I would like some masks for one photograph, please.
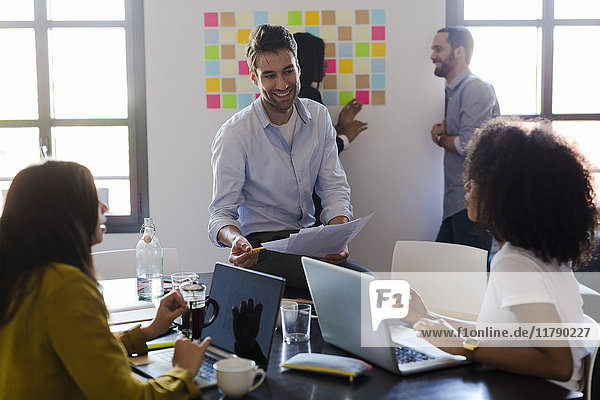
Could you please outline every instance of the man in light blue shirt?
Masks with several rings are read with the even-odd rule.
[[[237,113],[220,128],[213,142],[212,153],[213,183],[213,199],[210,205],[209,236],[214,245],[231,247],[229,262],[239,266],[248,267],[286,277],[288,286],[307,288],[299,257],[266,251],[253,251],[261,242],[288,237],[292,233],[315,224],[314,205],[312,199],[313,187],[322,200],[323,208],[321,220],[333,224],[346,223],[353,217],[350,203],[350,189],[337,154],[336,135],[327,108],[309,99],[298,99],[300,84],[295,42],[290,32],[281,26],[261,25],[252,33],[246,52],[252,81],[260,90],[260,96],[249,106]],[[323,260],[342,265],[348,257],[347,247]]]
[[[468,245],[481,248],[489,251],[492,240],[490,236],[476,227],[475,223],[468,219],[464,201],[465,192],[462,178],[466,153],[466,146],[477,128],[489,119],[501,115],[493,86],[473,75],[468,67],[473,50],[473,39],[469,31],[463,27],[449,27],[438,30],[433,42],[431,60],[436,66],[434,74],[446,79],[445,119],[440,123],[434,125],[431,131],[432,141],[444,149],[444,172],[445,182],[444,189],[443,220],[435,241]]]

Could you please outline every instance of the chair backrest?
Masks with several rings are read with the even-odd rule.
[[[594,347],[589,355],[584,358],[584,396],[586,400],[598,399],[600,396],[600,373],[600,361],[597,360],[599,352],[598,352],[600,341],[597,340]],[[598,324],[589,316],[584,314],[584,319],[586,323],[594,323],[598,328]]]
[[[93,262],[99,279],[109,279],[130,278],[136,276],[136,249],[123,249],[121,250],[113,250],[96,252],[92,253]],[[180,271],[178,253],[176,248],[163,248],[163,270],[165,275]]]
[[[405,279],[419,293],[430,310],[453,317],[471,320],[475,320],[479,312],[487,284],[487,251],[477,248],[461,245],[435,242],[415,241],[398,241],[395,245],[392,262],[392,273],[398,273],[394,279]]]

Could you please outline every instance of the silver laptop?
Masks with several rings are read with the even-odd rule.
[[[262,369],[267,370],[268,362],[278,311],[286,279],[252,270],[216,263],[210,290],[210,297],[216,301],[219,307],[218,316],[212,324],[202,330],[202,338],[211,336],[212,342],[207,351],[201,368],[194,380],[199,387],[204,388],[216,385],[216,378],[213,368],[213,363],[221,359],[238,356],[253,359]],[[241,346],[236,341],[233,329],[233,307],[237,306],[239,311],[242,300],[246,301],[253,299],[254,306],[262,305],[262,312],[254,314],[254,319],[258,324],[258,333],[255,342]],[[144,376],[150,378],[155,378],[162,375],[172,367],[173,348],[149,352],[148,359],[149,363],[142,365],[131,365],[135,370]],[[211,315],[211,305],[206,313]],[[246,325],[252,318],[248,317],[245,321]],[[251,349],[251,352],[244,352],[244,348]]]
[[[359,272],[302,256],[302,262],[324,341],[342,349],[395,374],[405,375],[467,363],[465,357],[452,355],[442,351],[423,339],[416,337],[414,330],[397,323],[392,327],[384,320],[374,333],[371,327],[371,315],[368,294],[368,284],[377,277],[363,273],[363,277]],[[361,346],[361,333],[368,343],[380,343],[380,347]]]

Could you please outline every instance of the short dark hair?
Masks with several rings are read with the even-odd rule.
[[[280,50],[290,50],[296,58],[297,56],[297,45],[292,34],[284,26],[263,24],[258,26],[251,34],[249,38],[249,42],[246,48],[246,55],[249,68],[255,73],[257,66],[257,58],[258,54],[267,52],[276,53]]]
[[[575,267],[590,259],[594,243],[594,231],[597,225],[598,214],[594,202],[594,193],[587,161],[577,149],[566,142],[564,138],[555,134],[548,122],[540,121],[527,125],[521,121],[498,118],[489,121],[480,128],[469,143],[464,178],[475,183],[478,221],[485,225],[498,241],[507,241],[516,246],[530,250],[543,261],[573,262]]]
[[[438,30],[437,33],[448,33],[448,42],[453,50],[454,49],[460,46],[463,46],[465,50],[465,57],[467,65],[469,64],[473,53],[474,43],[473,37],[470,32],[466,27],[462,26],[450,26]]]
[[[18,310],[27,291],[38,289],[40,280],[33,278],[41,275],[51,263],[63,263],[76,267],[93,280],[96,280],[91,257],[92,238],[98,224],[98,198],[93,176],[87,168],[74,162],[48,161],[24,169],[15,176],[7,194],[3,212],[0,218],[0,327],[8,323]]]
[[[313,82],[321,82],[323,78],[324,54],[325,43],[322,39],[306,32],[298,32],[293,35],[297,45],[297,57],[301,72],[300,79],[302,87],[309,85]]]

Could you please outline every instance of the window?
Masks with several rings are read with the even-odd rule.
[[[592,164],[596,182],[596,192],[600,194],[600,81],[596,68],[600,63],[600,52],[594,50],[594,45],[600,42],[600,0],[447,0],[447,25],[466,25],[474,36],[475,48],[470,67],[474,73],[493,84],[499,101],[502,114],[519,115],[524,117],[541,116],[552,121],[556,131],[577,143]]]
[[[75,161],[88,167],[94,176],[100,197],[109,207],[107,226],[110,232],[137,232],[144,216],[148,214],[148,201],[143,30],[143,0],[3,0],[0,4],[0,52],[6,62],[0,63],[0,185],[0,210],[14,174],[29,164],[38,162],[47,156],[55,159]]]

